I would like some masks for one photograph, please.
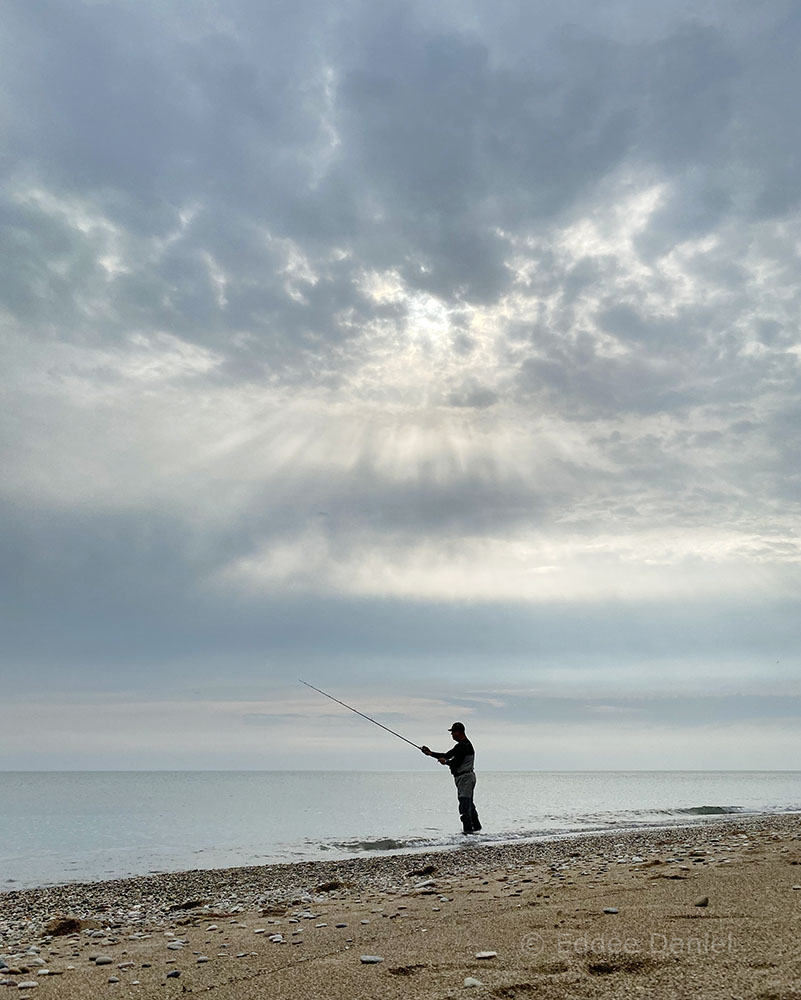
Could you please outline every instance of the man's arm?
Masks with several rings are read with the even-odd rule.
[[[455,746],[446,752],[436,752],[431,750],[426,746],[422,746],[420,749],[425,755],[434,757],[440,761],[440,763],[447,763],[459,747]]]

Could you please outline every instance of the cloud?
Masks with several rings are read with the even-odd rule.
[[[420,678],[440,655],[457,687],[462,663],[497,658],[506,679],[533,668],[525,652],[535,640],[568,673],[585,658],[613,688],[618,657],[653,685],[648,656],[717,675],[729,665],[758,677],[767,657],[785,657],[797,632],[791,609],[798,596],[799,243],[798,15],[778,0],[753,12],[711,0],[647,12],[625,0],[600,8],[579,0],[553,10],[505,2],[491,13],[476,4],[324,5],[312,0],[269,14],[254,2],[12,3],[6,41],[0,44],[0,90],[7,147],[0,193],[0,349],[3,353],[0,502],[4,508],[2,588],[12,611],[4,672],[56,679],[64,662],[76,686],[118,685],[138,669],[141,684],[181,685],[196,663],[200,686],[211,685],[228,648],[239,662],[230,676],[245,691],[266,654],[274,684],[284,675],[288,651],[308,664],[355,662],[355,675],[374,679],[376,661]],[[764,618],[758,626],[740,621],[750,602]]]
[[[0,710],[4,731],[8,736],[0,761],[6,767],[30,766],[31,761],[67,770],[91,766],[175,769],[200,765],[213,769],[322,768],[372,770],[379,768],[402,770],[430,769],[421,755],[362,719],[316,711],[312,701],[302,714],[243,712],[246,706],[236,701],[197,699],[187,703],[129,698],[124,701],[81,700],[56,706],[40,700]],[[477,714],[455,701],[422,713],[418,704],[412,716],[375,713],[376,717],[412,737],[444,747],[450,740],[444,730],[454,717],[463,718],[477,747],[481,772],[556,767],[595,769],[602,747],[610,766],[629,768],[633,753],[642,768],[664,769],[666,764],[695,770],[701,758],[707,768],[759,766],[783,753],[787,764],[796,748],[791,736],[798,723],[798,699],[669,699],[659,699],[613,705],[576,699],[527,699],[512,711]],[[680,752],[668,754],[665,745],[679,733]],[[24,754],[15,748],[32,745]]]

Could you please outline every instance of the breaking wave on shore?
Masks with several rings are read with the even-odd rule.
[[[423,836],[404,838],[382,837],[324,841],[313,843],[318,851],[341,856],[355,856],[373,853],[419,852],[491,843],[495,844],[569,837],[583,834],[687,825],[701,825],[706,820],[752,816],[789,814],[801,811],[801,805],[755,810],[739,805],[706,805],[643,810],[625,810],[612,814],[575,817],[570,821],[542,828],[510,831],[487,831],[469,836],[458,834],[428,837]]]

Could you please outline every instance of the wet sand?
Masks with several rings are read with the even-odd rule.
[[[512,998],[758,998],[762,1000],[801,998],[801,815],[726,820],[689,827],[612,833],[544,842],[496,846],[469,846],[450,852],[182,873],[1,894],[0,899],[0,952],[11,971],[0,971],[9,992],[55,998],[146,997],[200,994],[219,1000],[261,997],[313,1000],[473,997]],[[48,926],[47,922],[60,914],[82,920],[81,925]]]

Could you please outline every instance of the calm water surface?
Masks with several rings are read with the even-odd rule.
[[[458,846],[462,841],[454,787],[448,772],[0,772],[0,891],[76,880],[85,881],[162,871],[344,857],[367,853]],[[478,840],[496,842],[580,831],[707,821],[728,814],[801,811],[801,772],[482,772],[475,794],[484,829]]]

